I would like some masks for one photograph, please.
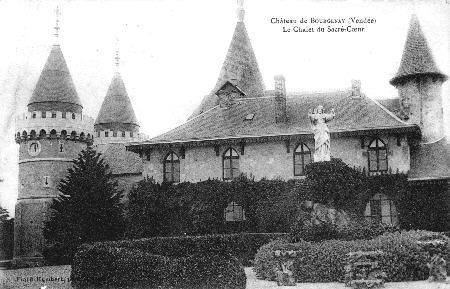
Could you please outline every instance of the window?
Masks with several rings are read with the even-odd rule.
[[[231,180],[238,177],[240,175],[239,166],[239,155],[234,149],[230,148],[224,153],[223,158],[223,179],[226,180]]]
[[[371,222],[375,222],[394,225],[398,225],[398,214],[393,201],[389,199],[386,195],[380,193],[376,193],[369,201],[366,206],[365,213],[365,218]]]
[[[66,116],[66,112],[62,112],[62,118],[64,118],[65,120]]]
[[[378,172],[382,173],[388,171],[387,156],[387,149],[383,141],[379,139],[374,139],[370,144],[368,150],[368,161],[369,173],[374,173]]]
[[[300,143],[297,147],[294,152],[294,176],[304,176],[305,174],[305,166],[310,163],[311,163],[311,152],[309,148],[304,143]]]
[[[180,182],[180,162],[178,157],[175,153],[171,152],[166,157],[164,161],[164,181],[166,182],[175,183]]]
[[[245,213],[244,209],[239,205],[235,202],[233,201],[228,204],[228,205],[224,210],[224,218],[226,222],[246,221]]]
[[[105,131],[105,137],[108,137],[109,136],[109,132],[107,131]]]
[[[72,119],[75,119],[75,113],[72,113]]]
[[[43,186],[46,187],[51,187],[51,183],[50,176],[44,176],[43,179]]]
[[[133,137],[133,132],[131,130],[130,134],[130,137]]]
[[[122,137],[125,137],[125,131],[122,131],[121,133]]]
[[[113,131],[113,137],[117,137],[117,131]]]
[[[41,113],[42,118],[46,118],[46,113],[47,112],[43,111]]]
[[[51,117],[52,118],[56,118],[56,112],[52,112]]]
[[[247,114],[244,119],[244,121],[249,121],[253,120],[253,119],[255,115],[254,113],[249,113],[251,114]]]
[[[32,117],[33,119],[36,118],[36,113],[32,113]]]

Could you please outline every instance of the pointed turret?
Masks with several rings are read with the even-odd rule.
[[[59,45],[53,45],[45,65],[41,73],[28,105],[28,111],[57,111],[81,113],[82,107],[80,100],[77,93],[71,76],[62,52]]]
[[[253,50],[244,22],[244,18],[245,12],[242,6],[243,5],[242,0],[240,0],[237,12],[237,21],[233,36],[216,84],[210,94],[204,97],[200,106],[195,111],[191,117],[195,116],[218,104],[218,99],[215,94],[224,83],[229,80],[235,80],[238,87],[240,87],[247,97],[259,97],[264,95],[265,89],[262,76],[259,69],[256,57]]]
[[[104,138],[119,137],[119,141],[136,137],[139,130],[139,126],[132,105],[121,76],[118,70],[119,62],[118,52],[116,52],[116,62],[117,70],[113,78],[103,102],[94,125],[95,130],[97,133],[97,140],[99,141]],[[109,138],[104,141],[100,141],[110,143]]]
[[[412,124],[416,124],[422,129],[422,142],[434,142],[444,137],[443,115],[442,106],[441,88],[442,84],[447,78],[445,74],[441,72],[435,62],[431,51],[416,15],[411,16],[410,25],[399,69],[395,77],[390,80],[390,83],[398,89],[400,106],[400,114],[405,121]]]
[[[399,69],[396,75],[390,81],[391,85],[396,85],[412,77],[420,75],[432,75],[445,81],[448,77],[440,71],[435,62],[432,53],[422,30],[417,16],[413,15],[411,18],[410,25],[404,49]]]

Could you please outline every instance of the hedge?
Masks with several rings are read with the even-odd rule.
[[[261,246],[273,240],[281,238],[288,238],[289,235],[284,233],[240,233],[238,234],[216,235],[190,236],[170,237],[161,237],[147,238],[135,240],[126,240],[106,242],[102,243],[112,247],[136,249],[142,250],[149,253],[155,254],[159,254],[170,257],[185,257],[194,254],[210,253],[213,254],[231,254],[237,257],[240,262],[247,266],[252,264],[255,254]]]
[[[243,267],[235,257],[227,254],[222,255],[196,254],[181,258],[170,258],[165,256],[150,254],[141,250],[136,249],[112,247],[105,244],[83,245],[75,256],[71,274],[73,288],[99,287],[104,288],[169,288],[173,289],[184,288],[217,288],[244,289],[246,284],[246,276]]]
[[[273,257],[273,250],[280,249],[287,249],[299,251],[294,263],[294,273],[295,277],[298,282],[344,282],[344,268],[347,253],[361,250],[366,251],[381,250],[385,253],[380,261],[380,267],[387,275],[386,281],[391,282],[422,280],[427,278],[428,274],[428,269],[426,265],[430,258],[429,254],[421,251],[416,242],[420,237],[436,233],[421,231],[404,231],[402,232],[387,233],[371,240],[357,240],[353,241],[337,240],[332,240],[316,243],[302,242],[290,244],[286,242],[276,241],[267,244],[260,249],[256,255],[255,260],[255,272],[259,278],[273,280],[274,276],[272,263],[273,265],[275,261]],[[449,264],[450,259],[450,244],[445,257]]]

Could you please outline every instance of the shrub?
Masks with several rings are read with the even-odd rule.
[[[295,224],[291,228],[291,234],[294,240],[303,240],[313,242],[317,242],[334,239],[349,240],[372,239],[385,233],[398,231],[398,227],[381,223],[367,221],[363,219],[357,218],[350,219],[350,221],[344,225],[336,225],[329,222],[324,222],[319,224],[315,224],[310,221],[310,215],[305,216],[300,216]]]
[[[428,269],[426,265],[430,257],[428,253],[422,251],[416,243],[419,238],[434,233],[423,231],[410,231],[406,232],[400,232],[388,233],[370,240],[357,240],[353,241],[337,240],[330,240],[318,243],[309,243],[305,242],[295,243],[293,245],[298,247],[300,252],[297,256],[294,263],[294,274],[298,282],[344,282],[344,268],[347,253],[360,250],[365,251],[371,251],[380,250],[385,253],[380,259],[380,267],[387,275],[386,281],[390,282],[403,281],[424,280],[428,275]],[[256,256],[255,265],[255,270],[258,276],[265,278],[273,273],[267,272],[270,268],[270,263],[275,261],[269,251],[271,246],[268,244],[260,249]],[[445,256],[445,257],[450,262],[450,247]],[[280,243],[272,246],[285,246],[287,244]]]
[[[144,287],[159,288],[225,288],[236,289],[245,288],[246,280],[245,272],[242,266],[235,257],[227,254],[220,255],[206,254],[195,254],[190,256],[178,258],[171,258],[164,256],[151,254],[142,250],[110,246],[99,243],[92,245],[84,245],[75,256],[71,274],[72,284],[75,288],[84,288],[92,286],[114,288]]]
[[[206,254],[196,254],[188,257],[176,259],[170,277],[166,278],[165,285],[169,288],[221,288],[238,289],[246,287],[246,277],[244,269],[238,260],[234,256],[227,254],[222,255]]]
[[[185,257],[194,254],[202,254],[206,253],[220,255],[227,254],[231,254],[237,257],[240,262],[246,266],[251,264],[258,249],[263,245],[273,240],[280,238],[287,237],[289,234],[277,233],[241,233],[239,234],[217,235],[189,236],[175,237],[159,237],[135,240],[127,240],[107,242],[103,244],[114,247],[137,249],[154,254],[159,254],[170,257],[175,258]]]
[[[150,254],[140,250],[105,246],[101,244],[95,245],[85,245],[76,253],[71,273],[72,285],[76,288],[84,288],[88,286],[110,286],[119,287],[138,284],[141,285],[147,285],[158,286],[163,284],[169,263],[169,259],[163,256]]]

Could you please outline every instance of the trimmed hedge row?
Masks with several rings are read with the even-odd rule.
[[[416,242],[420,237],[437,233],[421,231],[400,232],[388,233],[371,240],[358,240],[352,241],[336,240],[332,240],[316,243],[311,243],[303,241],[296,243],[289,243],[278,240],[265,245],[257,253],[255,259],[255,271],[258,277],[263,279],[274,280],[275,276],[273,270],[275,262],[273,255],[273,250],[283,249],[299,251],[294,263],[294,276],[298,282],[344,282],[344,268],[346,261],[346,254],[350,252],[362,250],[367,251],[381,250],[385,253],[380,260],[380,267],[387,275],[386,281],[390,282],[422,280],[428,276],[428,269],[426,265],[430,257],[428,253],[422,252]],[[448,263],[450,260],[450,244],[445,257]]]
[[[119,248],[138,249],[153,254],[163,255],[169,257],[184,257],[195,254],[202,254],[207,253],[219,255],[228,254],[234,255],[243,265],[248,266],[252,264],[256,253],[261,246],[273,240],[281,238],[288,238],[289,235],[285,233],[240,233],[238,234],[216,235],[190,236],[170,237],[158,237],[133,240],[127,240],[103,242],[109,246]]]
[[[111,247],[104,244],[83,245],[75,256],[71,274],[73,288],[84,288],[93,286],[107,288],[169,288],[173,289],[184,288],[217,288],[244,289],[246,285],[246,276],[243,267],[235,257],[230,255],[211,255],[197,254],[181,258],[171,258],[159,255],[150,254],[141,250],[135,249]]]
[[[241,264],[250,265],[258,249],[263,245],[273,240],[281,238],[288,239],[288,234],[276,233],[265,234],[259,233],[244,233],[240,234],[173,237],[158,237],[146,239],[103,242],[82,245],[75,256],[72,266],[72,283],[75,287],[82,288],[90,286],[122,287],[131,286],[143,286],[167,288],[245,288],[246,280],[245,272]]]

